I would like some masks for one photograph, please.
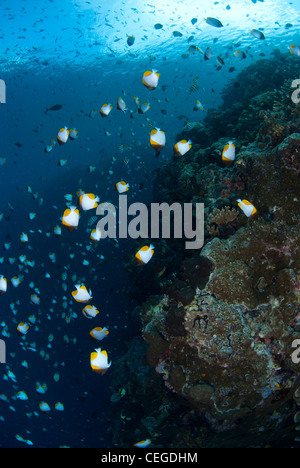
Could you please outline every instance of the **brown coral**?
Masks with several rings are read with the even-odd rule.
[[[201,253],[185,260],[179,277],[174,278],[162,301],[142,314],[150,350],[149,362],[163,362],[163,379],[166,387],[187,400],[193,407],[206,412],[211,418],[231,420],[246,416],[249,411],[271,411],[289,398],[298,370],[291,360],[291,347],[298,325],[299,254],[297,204],[299,189],[297,168],[290,157],[297,153],[300,135],[293,134],[268,153],[244,152],[243,158],[249,179],[248,196],[259,209],[260,214],[257,220],[245,220],[245,225],[233,230],[230,236],[211,240],[206,243]],[[230,227],[242,216],[236,209],[226,206],[221,209],[214,209],[208,217],[208,228],[221,231]],[[200,285],[201,273],[207,279]],[[160,346],[156,346],[158,335]]]
[[[263,142],[263,147],[266,147],[266,140],[267,142],[267,147],[273,147],[279,144],[289,133],[288,128],[284,125],[283,120],[284,116],[282,112],[276,113],[269,110],[263,110],[259,112],[259,117],[263,120],[263,124],[259,130],[259,141]]]
[[[232,223],[237,217],[239,213],[238,211],[233,208],[228,207],[230,206],[224,206],[226,207],[220,210],[215,208],[209,217],[209,223],[211,224],[213,223],[218,225],[225,226],[228,224]]]
[[[213,236],[219,236],[223,238],[227,237],[235,232],[236,228],[235,222],[239,214],[239,212],[233,208],[228,207],[230,206],[226,206],[220,210],[220,209],[215,208],[209,216],[207,228],[208,232]]]

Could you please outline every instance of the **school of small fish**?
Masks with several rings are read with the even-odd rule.
[[[63,202],[66,208],[61,211],[60,225],[53,222],[53,235],[59,239],[64,228],[70,233],[78,228],[83,213],[88,211],[92,213],[89,219],[85,222],[88,238],[87,254],[95,254],[95,249],[102,240],[102,233],[95,223],[99,220],[94,211],[100,203],[100,195],[77,188],[76,198],[71,194],[65,194]],[[47,344],[39,351],[36,342],[31,340],[31,331],[39,331],[42,299],[39,288],[31,281],[29,284],[30,290],[28,300],[36,312],[20,320],[15,316],[22,314],[22,304],[20,300],[10,303],[13,325],[20,338],[20,346],[25,350],[40,354],[43,359],[48,360],[55,334],[49,332]],[[76,319],[78,315],[71,305],[73,300],[82,307],[82,315],[87,319],[96,322],[101,316],[98,305],[94,304],[88,278],[79,278],[75,273],[71,273],[67,264],[61,277],[63,290],[65,294],[62,306],[62,317],[68,323]],[[35,261],[32,257],[34,248],[31,242],[31,236],[37,231],[33,229],[27,232],[20,232],[19,238],[26,251],[16,259],[13,254],[7,258],[0,256],[0,296],[10,293],[10,288],[18,288],[35,266]],[[134,103],[129,103],[125,91],[122,96],[117,94],[115,104],[104,102],[99,109],[90,109],[89,118],[97,119],[98,115],[103,119],[113,116],[114,111],[120,111],[129,119],[140,114],[144,114],[151,109],[151,101],[140,102],[139,97],[133,96]],[[99,342],[108,337],[109,331],[108,327],[96,324],[89,333],[96,344],[90,354],[90,370],[102,376],[110,369],[112,364],[107,351],[98,346]],[[57,134],[53,137],[49,137],[48,143],[43,148],[44,152],[49,153],[69,144],[76,144],[76,140],[80,139],[80,132],[74,127],[65,126],[57,129]],[[166,147],[166,132],[156,126],[149,118],[142,125],[145,129],[145,139],[154,151],[157,158]],[[11,399],[4,394],[0,393],[0,400],[9,404],[11,411],[15,411],[12,400],[20,400],[26,402],[31,396],[21,387],[9,361],[3,379],[11,382],[14,393]],[[47,382],[35,381],[35,390],[42,398],[39,404],[39,412],[48,413],[54,409],[58,412],[63,412],[65,403],[58,401],[47,402],[43,399],[48,389]],[[139,78],[152,97],[161,80],[160,72],[150,66],[148,70],[142,70]],[[150,243],[140,248],[135,254],[136,265],[142,267],[150,262],[155,252],[155,246]],[[203,57],[204,62],[211,60],[214,54],[214,44],[206,45],[202,50],[198,45],[192,44],[187,47],[187,55],[198,55]],[[173,143],[172,154],[175,159],[184,157],[193,146],[193,141],[184,139]],[[222,152],[221,160],[225,168],[234,163],[236,155],[234,141],[228,141]],[[238,199],[236,204],[248,218],[255,218],[259,212],[250,201]],[[115,191],[121,195],[131,190],[132,181],[115,180]],[[218,18],[208,17],[202,21],[213,28],[223,30],[227,27]],[[196,75],[188,88],[189,94],[199,93],[201,79]],[[9,339],[11,332],[10,324],[3,320],[0,324],[1,337]],[[231,54],[238,60],[246,60],[249,49],[245,51],[236,46]],[[227,51],[224,57],[217,55],[215,69],[222,70],[229,55]],[[261,28],[248,31],[253,38],[265,41],[265,36]],[[191,112],[204,112],[206,108],[199,99],[195,99]],[[9,279],[5,273],[5,262],[16,267],[16,275]],[[54,366],[56,371],[53,376],[54,381],[58,382],[60,378],[58,368],[64,369],[66,362],[55,362]],[[43,199],[28,186],[26,190],[41,207]],[[3,251],[8,255],[15,248],[9,240],[2,244]],[[291,44],[288,48],[291,54],[300,57],[300,45]],[[45,114],[60,111],[64,105],[56,104],[44,110]],[[35,444],[32,441],[16,433],[16,440],[31,446]],[[131,34],[125,39],[129,48],[136,44],[136,37]],[[151,444],[151,439],[145,439],[132,445],[143,448]],[[113,395],[112,401],[118,401],[127,392],[123,389]],[[48,257],[50,262],[55,265],[57,261],[55,252],[50,251]],[[51,319],[57,301],[54,297],[52,308],[48,311],[47,318]],[[180,39],[183,35],[182,31],[172,30],[172,37]],[[127,144],[121,144],[118,149],[121,154],[131,147]],[[38,416],[38,411],[26,412],[26,417],[30,419]],[[156,23],[152,26],[156,31],[164,30],[164,24]],[[62,158],[56,163],[60,167],[66,166],[69,160]],[[28,220],[33,221],[38,214],[33,211],[28,214]],[[76,344],[76,339],[65,335],[63,340]],[[74,285],[73,291],[69,292],[67,282],[70,278]],[[24,360],[20,365],[27,369],[30,365],[30,361]],[[45,266],[45,276],[51,284],[52,279]],[[191,18],[191,25],[199,25],[198,18]],[[124,157],[123,162],[126,166],[130,162],[130,157]],[[6,163],[6,158],[2,156],[0,160],[0,167]],[[82,264],[88,267],[89,261],[87,255]],[[106,136],[110,137],[113,127],[105,132]],[[89,166],[89,172],[94,172],[97,166]],[[38,232],[49,237],[51,233],[44,233],[39,228]],[[103,261],[105,256],[98,254],[99,261]],[[188,120],[186,127],[191,130],[192,125]],[[0,222],[4,220],[4,215],[0,212]],[[122,414],[121,418],[124,423],[127,418]],[[8,203],[9,210],[13,211],[13,207]],[[203,99],[208,100],[208,95],[203,95]],[[194,40],[189,36],[188,43]],[[254,5],[257,0],[250,0]],[[122,38],[115,38],[116,43]],[[119,240],[115,239],[116,248]],[[110,169],[109,175],[114,175]],[[231,9],[229,4],[226,9]]]

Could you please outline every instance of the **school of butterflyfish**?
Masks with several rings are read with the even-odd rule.
[[[76,274],[71,275],[74,287],[70,295],[72,299],[68,300],[67,295],[68,291],[67,280],[69,272],[66,266],[62,276],[62,288],[66,295],[63,299],[62,307],[64,311],[62,315],[67,323],[77,318],[77,314],[69,304],[73,301],[82,307],[82,316],[89,320],[97,320],[101,315],[97,305],[93,303],[93,293],[85,284],[85,278],[78,282]],[[79,227],[81,213],[95,211],[100,201],[100,197],[96,194],[83,192],[80,188],[76,193],[76,201],[71,193],[64,196],[66,207],[61,216],[60,223],[53,226],[53,233],[55,237],[60,237],[64,228],[71,233]],[[20,300],[11,303],[10,308],[13,315],[13,321],[23,349],[38,353],[36,341],[30,341],[31,330],[38,331],[39,325],[40,306],[42,302],[40,291],[33,282],[29,282],[31,293],[28,299],[31,305],[37,307],[37,312],[29,315],[26,320],[18,321],[16,317],[21,306]],[[96,345],[90,354],[90,370],[100,375],[104,375],[110,367],[112,363],[106,350],[99,347],[100,342],[109,335],[109,328],[96,325],[90,330],[89,335]],[[18,288],[26,276],[35,265],[35,261],[28,258],[27,254],[21,254],[19,258],[9,257],[7,262],[18,266],[19,274],[9,279],[4,274],[0,274],[0,297],[9,292],[9,288]],[[48,414],[53,410],[64,412],[64,403],[57,401],[46,401],[45,396],[48,391],[48,383],[36,381],[34,391],[43,397],[34,411],[27,411],[26,416],[30,419],[42,413]],[[32,393],[19,388],[17,376],[11,369],[11,365],[7,364],[3,379],[13,383],[14,393],[11,399],[4,394],[0,394],[0,400],[9,403],[11,411],[17,411],[10,400],[20,400],[24,402],[30,400]],[[58,147],[66,145],[69,140],[75,140],[79,138],[78,129],[65,127],[58,130],[56,137],[44,150],[49,153],[58,143]],[[89,250],[94,253],[92,246],[96,246],[101,241],[102,233],[98,227],[94,226],[99,217],[92,215],[87,222],[90,242]],[[141,247],[135,254],[136,265],[146,265],[151,259],[154,253],[154,246],[151,244]],[[151,131],[150,144],[158,155],[165,145],[165,134],[161,129],[156,128]],[[143,82],[149,90],[154,90],[158,86],[159,75],[156,70],[144,72]],[[35,230],[31,230],[27,232],[21,232],[19,237],[21,245],[26,246],[31,251],[31,235]],[[126,181],[121,180],[115,182],[115,189],[118,194],[123,194],[130,190],[130,184]],[[51,332],[48,337],[47,349],[40,350],[40,355],[43,359],[48,360],[54,336]],[[136,113],[144,113],[151,108],[148,102],[141,103],[135,96],[134,101],[137,108]],[[109,103],[104,103],[99,112],[102,118],[107,117],[114,107]],[[11,333],[8,324],[2,320],[0,330],[3,338],[9,338]],[[128,109],[123,98],[119,96],[117,100],[117,109],[125,113]],[[31,187],[27,185],[26,189],[41,206],[44,200],[39,197],[38,193],[34,193]],[[30,446],[34,445],[32,441],[16,433],[16,439]],[[54,265],[57,261],[55,251],[49,251],[48,260]],[[8,252],[13,248],[12,241],[4,242],[3,250]],[[65,335],[63,340],[68,344],[71,340],[75,345],[78,339]],[[37,217],[37,212],[29,212],[28,220],[32,221]],[[137,447],[143,447],[149,445],[150,441],[137,442]],[[31,363],[24,359],[21,366],[28,369]],[[58,371],[52,376],[55,382],[59,382],[60,376]],[[51,315],[54,311],[54,307],[49,310],[47,319],[51,320]],[[58,165],[63,166],[67,164],[66,160],[60,159]],[[89,114],[93,119],[97,113],[95,109]],[[64,367],[66,362],[58,363],[54,367]],[[51,281],[51,276],[47,271],[44,276]],[[89,261],[85,258],[82,265],[89,265]],[[4,257],[0,257],[0,265],[5,263]],[[104,255],[99,255],[99,259],[104,259]],[[70,252],[70,259],[75,256]],[[0,222],[4,218],[1,213]],[[0,416],[0,420],[4,422],[4,418]],[[50,231],[45,236],[50,237]],[[96,169],[91,167],[90,172]],[[57,304],[55,299],[52,304]]]
[[[81,213],[94,210],[99,206],[100,198],[97,194],[85,192],[80,188],[76,193],[77,203],[74,199],[72,194],[65,194],[66,207],[61,217],[61,223],[53,226],[53,232],[56,237],[62,236],[62,229],[66,229],[71,233],[79,227]],[[96,344],[90,355],[90,370],[100,375],[104,375],[112,365],[108,352],[97,345],[110,334],[107,327],[95,326],[88,334]],[[82,315],[89,320],[96,320],[102,315],[93,301],[93,293],[84,282],[77,282],[76,274],[71,276],[75,286],[71,294],[72,300],[82,306]],[[32,329],[38,330],[38,320],[36,314],[30,314],[26,320],[18,322],[16,318],[20,305],[20,301],[10,304],[17,332],[21,340],[21,345],[26,349],[37,352],[36,343],[28,340]],[[23,254],[17,259],[10,256],[8,263],[18,263],[19,274],[8,280],[4,274],[0,274],[0,295],[9,294],[9,287],[18,288],[27,273],[35,266],[35,262]],[[157,157],[164,150],[166,143],[166,135],[162,129],[154,127],[150,130],[149,142]],[[52,144],[44,150],[48,152],[52,150],[58,141],[59,147],[67,144],[68,140],[75,140],[80,136],[75,128],[70,129],[63,127],[58,131],[56,141],[52,139]],[[135,254],[136,265],[141,266],[148,264],[154,255],[155,247],[151,243],[141,247]],[[16,390],[12,399],[26,401],[31,397],[22,389],[18,389],[17,378],[8,365],[3,379],[12,381]],[[142,82],[149,91],[155,90],[159,82],[159,73],[155,70],[148,70],[143,74]],[[173,155],[174,159],[183,157],[192,147],[192,141],[183,139],[175,143],[173,147]],[[222,161],[225,166],[230,166],[235,161],[235,146],[233,141],[228,141],[222,152]],[[64,412],[64,404],[60,402],[49,402],[42,398],[38,406],[39,413],[50,413],[53,409],[59,412]],[[100,242],[102,233],[98,227],[92,227],[98,218],[93,215],[87,223],[90,229],[89,238],[92,245],[96,245]],[[252,218],[257,215],[257,211],[250,201],[238,199],[237,204],[247,217]],[[31,293],[28,301],[35,307],[39,307],[41,303],[40,291],[34,284],[30,282]],[[121,180],[115,182],[115,189],[120,195],[130,191],[130,185],[128,181]],[[109,103],[104,103],[100,110],[100,115],[104,118],[109,115],[114,107]],[[46,394],[48,389],[47,384],[36,381],[35,391],[42,396]],[[30,246],[30,232],[20,232],[20,244]],[[149,103],[140,104],[138,98],[134,98],[139,113],[144,113],[150,108]],[[128,108],[123,98],[117,97],[117,109],[125,113]],[[3,338],[9,338],[10,334],[7,323],[1,322],[2,333]],[[71,308],[71,313],[64,312],[64,317],[67,323],[78,316]],[[66,281],[68,273],[67,268],[62,275],[62,289],[67,294],[67,286]],[[148,440],[136,442],[135,447],[146,447],[152,442]],[[29,445],[33,445],[33,442],[17,434],[16,439]],[[51,263],[56,264],[56,252],[49,252],[48,257]],[[54,336],[49,334],[47,348],[51,349]],[[28,419],[38,415],[37,411],[25,413]],[[41,349],[40,354],[45,359],[50,358],[47,351]],[[10,242],[5,242],[3,249],[8,252],[12,246]],[[0,399],[10,403],[9,399],[5,394],[0,394]],[[37,214],[32,211],[28,216],[30,220],[34,220]],[[59,381],[59,371],[52,376],[55,382]],[[68,299],[66,296],[62,307],[68,309]],[[27,191],[37,198],[38,194],[33,194],[31,187],[26,187]],[[204,108],[198,100],[196,106],[197,110]],[[21,365],[28,369],[29,363],[24,360]],[[4,264],[4,258],[0,257],[0,264]],[[82,264],[88,265],[89,261],[85,259]],[[46,273],[45,277],[51,279],[50,273]],[[64,339],[68,343],[70,338],[66,335]],[[60,165],[64,164],[64,160],[60,160]],[[92,111],[93,118],[97,111]],[[14,411],[13,404],[9,408]],[[64,366],[65,362],[59,365]]]
[[[77,318],[77,314],[69,304],[76,303],[81,309],[83,318],[94,322],[95,327],[90,330],[89,335],[95,344],[90,353],[90,370],[103,376],[112,366],[108,351],[100,347],[99,343],[109,336],[109,329],[95,322],[103,317],[93,299],[93,294],[89,287],[87,278],[78,278],[75,273],[71,277],[74,287],[72,293],[68,293],[67,279],[70,273],[67,265],[62,275],[62,288],[64,293],[62,307],[62,317],[68,323]],[[80,189],[76,192],[77,200],[70,194],[64,195],[66,208],[61,214],[60,222],[53,226],[54,237],[60,237],[64,229],[71,233],[78,228],[83,213],[93,211],[99,206],[100,195]],[[28,300],[32,307],[36,308],[37,313],[32,313],[25,319],[19,321],[16,316],[21,310],[20,299],[10,304],[15,330],[19,337],[21,346],[25,350],[38,353],[37,343],[31,337],[31,332],[39,329],[40,306],[42,302],[39,289],[34,283],[29,282],[30,292]],[[35,266],[35,261],[23,253],[17,259],[12,255],[7,260],[8,265],[17,265],[18,274],[11,278],[7,278],[4,269],[5,258],[0,256],[0,296],[9,294],[10,288],[18,288],[25,278]],[[35,381],[33,391],[42,397],[36,410],[25,413],[29,419],[44,413],[53,411],[64,412],[64,403],[57,401],[46,401],[48,386],[46,382]],[[14,393],[11,399],[0,392],[0,401],[8,403],[11,411],[16,412],[12,400],[19,400],[25,402],[30,399],[30,393],[19,387],[17,377],[12,370],[10,361],[6,366],[6,371],[2,379],[12,382]],[[65,126],[59,129],[55,138],[50,139],[50,143],[43,150],[48,153],[79,138],[78,129]],[[151,108],[150,101],[141,102],[137,96],[133,96],[135,111],[130,110],[130,106],[125,95],[116,97],[115,109],[132,118],[132,113],[145,114]],[[149,122],[150,132],[147,136],[148,142],[157,158],[167,145],[165,131]],[[90,243],[87,250],[93,254],[102,237],[102,232],[95,224],[98,218],[94,212],[87,222],[87,229]],[[140,248],[135,254],[136,265],[142,267],[150,262],[156,249],[151,242]],[[155,68],[144,71],[140,80],[151,93],[159,86],[160,74]],[[221,161],[225,168],[233,165],[236,157],[236,150],[234,141],[229,140],[222,150]],[[173,159],[183,158],[192,148],[193,141],[184,139],[173,143]],[[257,208],[247,199],[237,199],[237,205],[247,218],[255,218],[258,213]],[[114,113],[114,105],[105,101],[98,110],[93,108],[88,115],[91,119],[97,118],[98,113],[104,119]],[[202,54],[205,61],[211,59],[213,52],[209,45],[203,52],[198,46],[190,45],[188,50],[190,54]],[[114,189],[121,195],[130,192],[130,181],[116,180]],[[28,248],[29,253],[34,249],[30,246],[32,230],[19,233],[20,244]],[[54,337],[53,333],[49,333],[46,349],[40,350],[40,355],[43,359],[48,360]],[[0,324],[1,337],[9,339],[11,333],[8,324],[3,320]],[[219,19],[208,17],[205,22],[214,28],[223,28]],[[65,366],[65,362],[55,362],[56,371],[53,376],[54,381],[58,382],[60,378],[59,369]],[[40,205],[44,202],[29,186],[25,188]],[[300,57],[300,46],[292,44],[289,49],[291,54]],[[13,250],[12,242],[8,240],[2,245],[3,251],[9,253]],[[150,446],[150,439],[145,439],[132,445],[140,448]],[[264,34],[259,30],[253,29],[250,34],[257,39],[264,40]],[[198,98],[194,103],[193,111],[203,111],[205,108]],[[196,93],[199,88],[197,76],[189,89],[189,93]],[[28,445],[34,445],[32,441],[18,434],[15,439]],[[246,53],[239,49],[234,52],[235,57],[241,60],[246,59]],[[48,259],[53,265],[57,261],[55,252],[49,252]],[[127,392],[123,391],[112,396],[112,401],[117,401]],[[46,316],[50,321],[56,302],[54,298],[52,307]],[[127,41],[128,46],[132,46],[135,41],[134,36],[128,36]],[[32,221],[37,217],[37,212],[29,212],[28,219]],[[65,335],[63,341],[76,343],[76,339]],[[24,359],[21,364],[23,368],[28,369],[31,363]],[[219,68],[224,66],[224,60],[218,55],[217,60]],[[67,160],[59,159],[58,166],[67,165]],[[179,31],[174,31],[173,36],[178,38],[182,35]],[[126,145],[122,145],[118,148],[121,153],[126,150]],[[164,26],[157,22],[154,29],[160,29]],[[89,172],[94,172],[97,166],[89,166]],[[51,276],[47,271],[44,276],[51,281]],[[88,266],[89,262],[86,257],[82,264]],[[185,127],[189,130],[193,126],[188,122]],[[2,156],[0,166],[7,161]],[[99,260],[104,259],[103,255],[97,255]],[[128,164],[128,158],[123,159],[124,164]],[[70,253],[70,259],[74,258],[75,254]],[[0,212],[0,223],[4,215]],[[127,418],[122,414],[123,422]],[[0,415],[0,422],[5,420]],[[196,18],[191,23],[198,22]],[[12,206],[8,204],[9,208],[13,210]],[[106,135],[111,135],[107,130]],[[50,237],[50,232],[45,235]]]

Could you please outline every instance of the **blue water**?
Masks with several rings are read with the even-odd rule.
[[[10,337],[5,337],[8,365],[0,364],[0,393],[8,397],[9,403],[0,401],[0,447],[27,447],[26,443],[16,440],[16,434],[32,442],[34,447],[112,447],[109,381],[114,372],[114,362],[126,352],[126,341],[138,334],[139,326],[130,315],[136,303],[129,295],[132,286],[122,262],[132,255],[133,240],[121,240],[118,247],[113,240],[103,240],[92,254],[85,249],[89,245],[88,222],[95,211],[82,214],[78,230],[71,233],[63,229],[61,238],[52,233],[66,207],[65,194],[75,194],[79,189],[99,195],[101,200],[118,204],[115,182],[125,180],[130,184],[129,201],[151,203],[153,171],[172,158],[172,149],[177,135],[188,121],[203,120],[208,109],[222,104],[221,91],[243,68],[264,56],[271,57],[275,48],[289,55],[289,44],[299,44],[299,21],[300,1],[265,0],[254,3],[250,0],[202,1],[112,1],[2,0],[0,6],[1,21],[0,42],[0,78],[6,82],[6,104],[0,104],[1,154],[7,161],[0,169],[1,195],[0,249],[9,240],[12,248],[0,251],[0,271],[9,281],[7,293],[0,298],[0,332],[7,329]],[[74,288],[73,274],[84,281],[93,293],[93,301],[100,311],[99,318],[89,322],[81,313],[81,306],[72,300],[71,292]],[[112,365],[105,376],[94,375],[89,366],[90,351],[99,346],[107,350]],[[44,149],[64,126],[77,128],[80,137],[46,154]],[[167,144],[160,158],[155,158],[148,141],[151,127],[159,127],[166,132]],[[118,96],[123,97],[130,110],[136,111],[133,97],[138,96],[141,102],[149,101],[151,108],[145,115],[116,110]],[[150,93],[142,83],[143,71],[154,68],[160,72],[159,87]],[[90,341],[89,330],[95,326],[109,327],[110,335],[98,345]],[[16,332],[17,323],[28,320],[30,313],[37,316],[36,326],[32,326],[24,340]],[[200,54],[190,55],[187,48],[194,43],[203,50],[210,45],[214,56],[206,62]],[[197,96],[206,110],[196,114],[193,110],[196,95],[189,92],[196,76],[199,87]],[[40,306],[30,304],[31,281],[40,292]],[[100,118],[99,109],[106,102],[111,102],[115,108],[107,118]],[[23,253],[36,265],[20,271],[18,258]],[[225,27],[218,29],[204,23],[207,16],[219,18]],[[47,383],[48,390],[45,395],[36,394],[36,381]],[[24,278],[19,288],[13,288],[9,279],[20,274]],[[253,28],[262,30],[266,38],[263,42],[249,34]],[[232,53],[239,48],[247,51],[247,59],[240,61]],[[47,401],[51,408],[50,414],[40,413],[40,401]],[[68,324],[61,315],[70,310],[78,316]],[[28,401],[14,400],[15,393],[22,390],[28,394]],[[29,245],[20,245],[21,232],[29,233]],[[64,404],[65,411],[59,414],[53,407],[58,400]],[[227,65],[217,71],[217,56],[223,57]],[[16,382],[4,378],[9,369],[16,375]],[[68,273],[66,293],[62,288],[64,270]],[[62,104],[61,110],[44,112],[56,104]],[[127,46],[128,35],[135,35],[134,45]],[[52,264],[47,256],[55,251],[56,263]],[[27,189],[28,185],[38,195],[36,200]],[[30,212],[37,213],[33,222],[27,218]],[[12,315],[10,303],[14,304],[18,314]],[[57,371],[61,379],[56,383],[52,377]],[[89,115],[95,107],[97,115],[93,120]],[[50,354],[47,360],[40,353],[41,349]],[[62,167],[57,164],[63,158],[68,164]],[[181,31],[182,37],[174,37],[173,31]],[[8,262],[9,256],[17,259],[11,266]],[[23,360],[28,361],[28,370],[21,366]],[[49,348],[48,336],[52,333],[54,337]],[[156,23],[162,23],[163,29],[154,29]],[[96,172],[88,172],[89,166],[96,166]],[[64,295],[69,307],[63,310]],[[72,340],[68,345],[64,339],[65,334]],[[90,262],[88,267],[81,264],[84,259]],[[35,342],[36,352],[28,349]],[[192,18],[198,18],[196,25],[191,23]]]

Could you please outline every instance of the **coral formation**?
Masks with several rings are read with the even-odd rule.
[[[299,427],[299,366],[291,360],[292,342],[300,333],[300,280],[299,230],[300,112],[290,98],[289,78],[295,74],[291,60],[279,54],[278,58],[254,64],[240,74],[238,88],[233,82],[224,92],[224,104],[220,109],[210,111],[203,124],[183,129],[183,136],[190,138],[193,130],[193,148],[186,156],[162,167],[157,173],[154,190],[156,202],[203,202],[205,206],[205,244],[201,251],[185,251],[183,242],[176,240],[161,244],[167,271],[158,281],[156,291],[135,312],[141,323],[141,332],[147,346],[145,361],[152,370],[135,375],[138,385],[132,396],[139,401],[151,394],[151,408],[142,410],[142,423],[152,438],[159,432],[167,431],[165,442],[172,446],[195,447],[221,445],[227,436],[227,447],[231,444],[231,437],[243,436],[237,445],[252,446],[251,433],[260,432],[262,446],[269,443],[289,444],[296,439],[294,426]],[[224,167],[221,158],[222,149],[229,139],[236,139],[237,156],[233,166]],[[237,207],[237,198],[250,200],[258,210],[257,220],[249,219]],[[277,434],[280,429],[287,442]],[[273,80],[268,80],[271,69]],[[174,191],[173,180],[178,180]],[[136,429],[136,435],[141,435],[140,429]]]
[[[205,140],[210,144],[227,134],[247,144],[255,141],[263,119],[265,118],[265,125],[261,131],[260,140],[265,136],[265,140],[260,142],[266,145],[273,142],[267,137],[269,129],[271,133],[270,138],[275,137],[278,143],[280,138],[284,138],[289,133],[299,131],[299,107],[294,104],[291,99],[292,91],[291,85],[293,80],[300,75],[300,64],[291,57],[278,52],[275,57],[268,59],[262,59],[246,68],[240,73],[234,81],[229,83],[223,91],[223,105],[218,109],[209,109],[206,117],[203,122],[210,137]]]
[[[228,235],[228,231],[234,231],[234,223],[239,213],[236,209],[225,206],[225,208],[219,209],[215,208],[209,216],[209,220],[207,228],[208,232],[213,236],[217,236],[223,238]]]

